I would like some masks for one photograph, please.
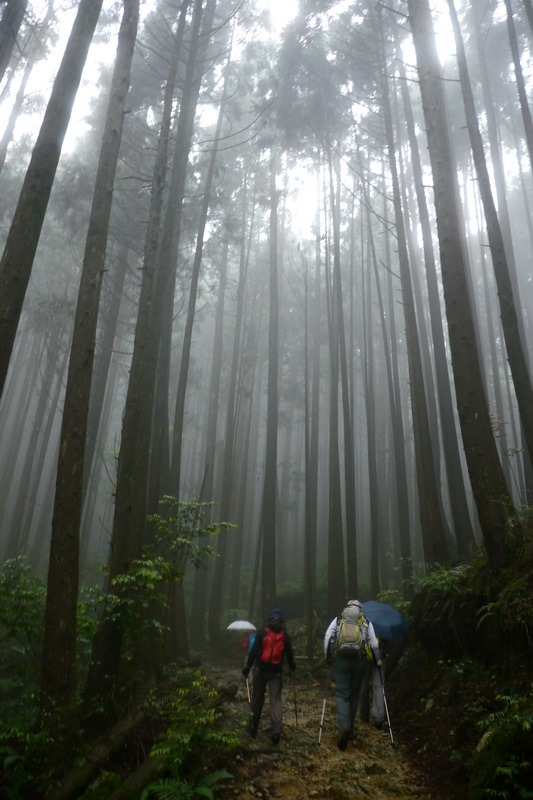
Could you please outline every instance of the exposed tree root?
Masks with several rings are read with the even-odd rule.
[[[79,796],[80,791],[85,788],[100,770],[121,747],[133,731],[143,721],[145,714],[139,710],[135,710],[126,715],[119,723],[101,737],[87,756],[83,764],[71,770],[62,780],[59,785],[51,790],[48,796],[48,800],[70,800]]]

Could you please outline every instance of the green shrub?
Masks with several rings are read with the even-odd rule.
[[[471,774],[468,790],[468,800],[486,800],[490,798],[501,800],[532,800],[533,793],[533,693],[523,696],[507,696],[500,695],[497,699],[501,707],[480,721],[479,725],[484,734],[471,760]]]
[[[39,674],[46,589],[43,583],[34,576],[31,569],[22,556],[5,562],[0,569],[0,679],[4,690],[6,681],[15,683],[21,687],[35,684]]]
[[[166,777],[152,784],[143,792],[142,800],[150,798],[192,798],[201,796],[210,798],[214,796],[212,790],[215,785],[232,777],[226,770],[212,770],[211,765],[224,754],[238,747],[240,740],[236,732],[221,724],[221,712],[217,705],[217,692],[209,684],[206,676],[198,670],[180,670],[181,685],[176,690],[165,711],[168,728],[164,740],[153,747],[150,755],[159,759]]]

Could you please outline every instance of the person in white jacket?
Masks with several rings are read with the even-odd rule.
[[[368,667],[368,648],[370,648],[376,664],[380,669],[382,664],[378,641],[372,624],[363,614],[361,604],[358,600],[349,600],[344,610],[330,622],[324,637],[324,651],[327,663],[332,664],[335,682],[335,696],[339,731],[338,746],[339,750],[345,750],[349,741],[355,737],[355,721],[361,687],[365,673]]]

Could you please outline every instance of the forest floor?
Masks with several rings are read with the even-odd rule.
[[[304,668],[296,671],[293,681],[285,678],[283,692],[284,730],[280,744],[274,745],[270,740],[268,728],[268,698],[266,702],[258,736],[255,740],[246,733],[249,711],[246,685],[238,668],[209,667],[207,671],[216,682],[236,681],[239,686],[234,702],[234,712],[242,719],[243,731],[242,746],[224,765],[234,779],[216,789],[216,800],[234,800],[280,798],[287,800],[359,800],[395,798],[399,800],[464,800],[466,786],[451,785],[449,755],[441,745],[448,737],[449,720],[440,717],[420,720],[418,714],[413,725],[410,721],[411,715],[401,711],[400,704],[413,702],[405,697],[395,704],[393,681],[387,698],[392,729],[392,740],[388,729],[382,731],[363,721],[358,721],[356,737],[343,752],[337,746],[338,735],[333,689],[323,669],[310,674]],[[324,696],[326,704],[322,730],[319,738]],[[401,680],[397,690],[401,699]]]

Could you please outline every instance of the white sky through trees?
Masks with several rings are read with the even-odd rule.
[[[98,82],[102,63],[112,63],[115,56],[117,35],[121,14],[121,5],[111,0],[105,0],[104,11],[116,10],[116,29],[108,34],[104,41],[96,39],[92,44],[63,148],[64,153],[74,150],[88,127],[85,120],[89,115],[101,90]],[[31,97],[40,95],[46,104],[76,14],[77,2],[57,3],[56,16],[60,21],[59,27],[56,20],[53,24],[59,34],[53,51],[35,69],[27,88],[28,112],[20,114],[15,131],[15,140],[25,135],[33,140],[37,135],[42,119],[42,111],[32,107]],[[288,207],[291,213],[295,236],[306,238],[310,236],[316,210],[316,176],[301,165],[292,176]],[[265,35],[274,39],[280,38],[283,30],[297,14],[299,9],[299,0],[258,0],[253,4],[256,10],[262,7],[270,14],[271,28]],[[453,37],[445,0],[434,0],[435,13],[434,20],[438,38],[438,44],[443,62],[454,55]],[[2,130],[8,118],[18,86],[17,79],[0,106],[0,130]],[[32,0],[29,13],[36,23],[36,33],[45,16],[48,4],[47,0]],[[406,44],[404,54],[406,62],[413,65],[416,61],[414,51],[410,45]],[[155,0],[145,0],[141,6],[141,16],[145,16],[155,7]],[[344,2],[333,3],[329,14],[337,13],[350,3]],[[240,13],[246,15],[248,0],[244,0]],[[209,108],[205,107],[203,112],[208,120],[210,113]]]
[[[296,14],[298,10],[298,0],[270,0],[266,4],[269,9],[272,18],[273,26],[276,31],[280,31]]]

